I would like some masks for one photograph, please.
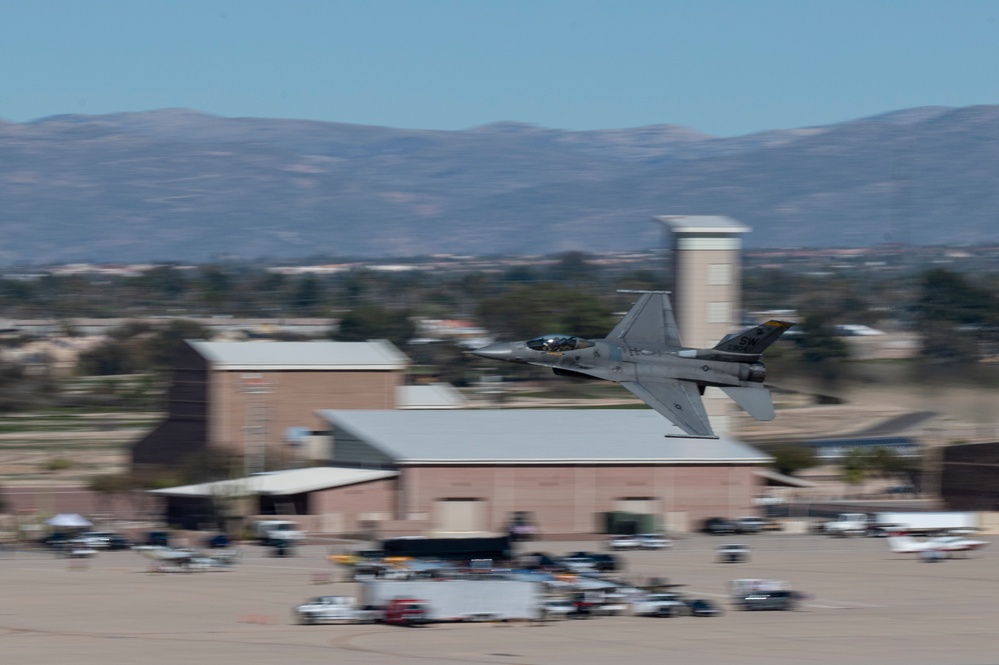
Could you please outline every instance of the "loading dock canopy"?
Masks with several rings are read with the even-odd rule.
[[[243,478],[154,490],[149,492],[161,496],[190,497],[206,497],[223,495],[232,496],[264,495],[279,496],[300,494],[398,476],[396,471],[355,469],[328,467],[314,467],[310,468],[257,474]]]

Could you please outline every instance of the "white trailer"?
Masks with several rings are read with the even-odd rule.
[[[934,512],[885,512],[875,513],[870,520],[869,531],[871,535],[885,536],[894,531],[903,532],[910,534],[956,534],[974,532],[978,527],[977,513],[948,511],[942,512]]]
[[[410,598],[424,601],[427,607],[429,621],[456,621],[534,619],[540,618],[544,595],[541,583],[499,579],[458,579],[454,580],[412,580],[408,581],[376,580],[363,582],[361,589],[361,605],[384,608],[393,598]]]

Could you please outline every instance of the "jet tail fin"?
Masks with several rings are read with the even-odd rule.
[[[795,324],[778,320],[771,320],[741,333],[734,333],[726,337],[713,348],[718,351],[750,355],[759,355],[779,338],[785,332]]]
[[[768,421],[775,419],[775,414],[770,391],[762,387],[744,387],[722,386],[721,390],[733,400],[741,408],[757,420]]]

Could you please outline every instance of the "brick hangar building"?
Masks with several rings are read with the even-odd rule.
[[[238,488],[255,496],[258,513],[292,515],[313,533],[353,533],[373,530],[381,535],[501,532],[515,513],[530,513],[543,534],[586,534],[600,531],[599,514],[614,511],[651,515],[662,527],[681,531],[695,527],[704,517],[752,514],[754,497],[761,493],[768,456],[723,434],[716,440],[690,438],[652,410],[405,410],[425,405],[404,387],[407,358],[386,342],[222,343],[193,342],[174,372],[168,419],[134,448],[134,464],[172,464],[191,452],[218,448],[245,455],[247,479],[157,490],[166,499],[171,520],[206,513],[212,498]],[[676,297],[683,339],[689,346],[709,346],[733,329],[738,300],[739,234],[749,230],[724,217],[662,217],[654,219],[673,233],[676,284],[698,285],[697,298],[682,294]],[[292,427],[320,433],[297,453],[324,467],[250,476],[261,469],[270,449],[288,444],[279,435]],[[724,432],[724,401],[709,399],[707,403],[718,430]]]

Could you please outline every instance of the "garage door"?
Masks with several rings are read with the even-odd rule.
[[[485,505],[485,501],[478,499],[444,499],[435,501],[434,508],[434,521],[435,531],[452,533],[481,532],[487,530]]]

